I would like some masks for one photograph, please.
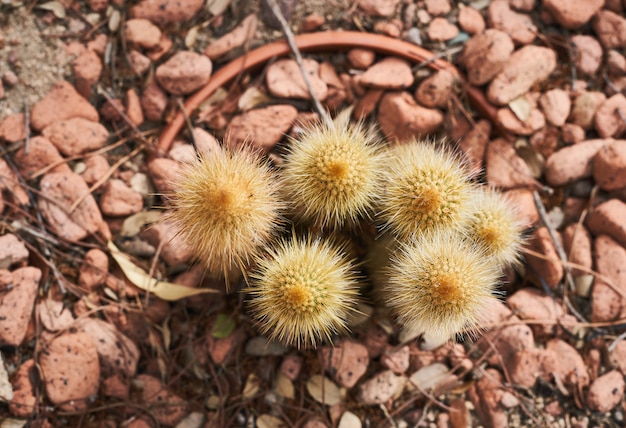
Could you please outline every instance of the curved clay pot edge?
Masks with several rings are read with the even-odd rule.
[[[433,53],[421,47],[408,42],[376,34],[347,31],[330,31],[298,35],[294,38],[298,47],[302,52],[317,51],[330,51],[351,48],[359,48],[370,49],[378,53],[397,56],[415,63],[428,61],[428,66],[438,70],[445,69],[460,77],[465,82],[462,75],[451,63],[435,57]],[[185,112],[190,116],[196,108],[216,90],[240,74],[268,61],[272,58],[289,54],[291,50],[286,41],[278,41],[260,47],[230,62],[215,73],[204,87],[187,99],[184,105]],[[163,156],[167,153],[174,139],[181,129],[185,121],[183,113],[179,111],[174,119],[170,122],[160,136],[156,148],[156,156]],[[471,104],[482,115],[493,123],[495,118],[496,110],[485,98],[481,90],[471,85],[464,83],[465,89]]]

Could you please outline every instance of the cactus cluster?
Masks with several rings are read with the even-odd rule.
[[[443,145],[415,140],[388,146],[373,130],[347,121],[337,121],[332,125],[314,124],[292,139],[280,167],[273,170],[267,162],[243,149],[232,152],[227,150],[203,156],[184,169],[169,200],[171,207],[169,215],[197,256],[213,274],[221,275],[236,267],[250,273],[247,288],[250,310],[261,332],[288,345],[300,347],[313,346],[347,330],[348,321],[358,302],[360,287],[368,278],[347,255],[346,245],[339,245],[333,237],[338,233],[358,234],[368,222],[379,230],[378,243],[372,246],[362,263],[375,289],[373,294],[401,326],[403,335],[410,338],[421,335],[425,346],[431,348],[444,343],[459,333],[476,331],[481,315],[497,295],[496,285],[504,267],[518,261],[522,227],[511,204],[497,192],[478,183],[461,157]]]

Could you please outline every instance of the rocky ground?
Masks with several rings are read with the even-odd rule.
[[[281,2],[282,11],[296,33],[341,29],[383,34],[421,45],[454,64],[487,99],[482,113],[468,105],[467,87],[453,70],[434,70],[431,63],[415,64],[366,49],[306,54],[304,64],[316,95],[331,113],[353,106],[352,118],[375,124],[388,142],[416,137],[443,138],[463,151],[482,181],[499,189],[514,201],[527,228],[523,264],[507,271],[500,287],[503,296],[482,337],[424,352],[416,341],[399,345],[397,328],[364,290],[363,317],[353,323],[351,335],[312,351],[288,348],[261,337],[247,314],[244,293],[225,293],[223,281],[209,277],[168,223],[160,221],[175,175],[198,151],[213,150],[225,139],[230,146],[254,145],[279,166],[288,135],[317,117],[295,60],[276,58],[252,74],[244,73],[204,101],[163,156],[153,156],[160,133],[179,111],[186,96],[203,87],[215,72],[243,53],[284,36],[266,2],[226,0],[152,1],[110,0],[30,2],[0,1],[0,356],[0,427],[95,426],[99,427],[216,426],[301,427],[419,426],[448,427],[485,426],[615,427],[625,425],[624,376],[626,372],[626,190],[626,3],[621,0],[380,0]],[[354,237],[356,256],[377,231],[366,231]],[[164,281],[151,294],[140,288],[150,276]]]

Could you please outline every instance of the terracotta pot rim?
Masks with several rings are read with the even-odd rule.
[[[436,70],[448,70],[460,78],[470,102],[484,117],[494,123],[496,109],[485,98],[481,90],[467,83],[463,75],[449,62],[437,57],[434,53],[412,43],[382,35],[349,31],[327,31],[303,34],[294,37],[298,47],[302,52],[342,50],[354,48],[370,49],[379,54],[385,54],[399,57],[414,63],[425,63],[429,67]],[[184,106],[187,117],[191,116],[196,108],[219,88],[232,80],[237,76],[266,62],[273,58],[290,54],[291,50],[286,41],[278,41],[259,47],[228,63],[212,75],[208,83],[185,101]],[[185,115],[180,110],[161,134],[155,148],[156,156],[165,156],[175,138],[185,123]]]

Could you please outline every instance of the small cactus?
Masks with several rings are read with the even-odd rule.
[[[358,292],[356,277],[350,262],[346,260],[340,249],[333,246],[326,241],[294,238],[290,241],[283,241],[270,251],[268,258],[259,258],[257,270],[251,275],[253,282],[248,291],[252,297],[250,304],[253,315],[259,322],[261,332],[286,344],[301,347],[310,345],[315,346],[319,340],[331,341],[333,334],[346,331],[346,318],[354,306]]]
[[[470,239],[484,246],[489,257],[494,258],[496,262],[502,266],[514,264],[519,262],[522,239],[521,235],[523,227],[516,211],[509,201],[500,194],[493,190],[479,189],[472,198],[473,214],[470,224],[469,231]]]
[[[262,163],[255,154],[242,149],[237,151],[220,150],[201,157],[183,169],[175,184],[175,190],[168,198],[171,205],[168,216],[174,223],[198,259],[202,261],[211,273],[227,276],[227,272],[236,266],[240,267],[252,257],[261,245],[265,245],[272,235],[275,228],[280,222],[280,215],[283,205],[278,196],[279,184],[275,175],[266,163]]]
[[[286,192],[296,211],[302,218],[313,221],[317,226],[336,228],[355,223],[358,218],[368,215],[372,210],[373,204],[381,191],[381,180],[385,161],[385,157],[371,130],[367,131],[360,125],[336,122],[330,125],[319,123],[306,129],[300,137],[292,139],[282,173],[285,179]]]
[[[454,230],[463,230],[468,224],[471,217],[469,199],[473,186],[470,181],[471,175],[458,157],[444,150],[439,150],[432,144],[414,141],[409,143],[398,145],[391,149],[392,158],[389,164],[388,179],[385,186],[385,192],[380,201],[380,216],[385,223],[383,227],[388,227],[400,240],[408,239],[417,234],[431,231],[437,228],[446,228]]]
[[[480,315],[494,294],[494,288],[500,273],[498,266],[490,261],[482,247],[467,241],[460,235],[449,230],[438,229],[429,234],[425,234],[402,246],[392,257],[386,272],[387,280],[383,290],[386,302],[406,332],[413,337],[422,334],[427,348],[434,348],[444,343],[457,333],[475,328]]]

